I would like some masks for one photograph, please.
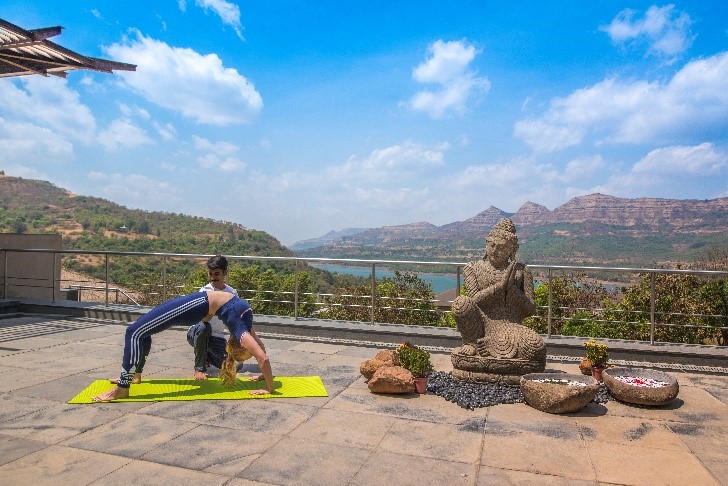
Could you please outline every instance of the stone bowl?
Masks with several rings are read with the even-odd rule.
[[[676,378],[664,372],[649,369],[618,367],[603,370],[603,381],[614,398],[623,402],[649,406],[660,406],[668,403],[678,396],[679,386]],[[651,379],[666,383],[666,386],[656,387],[644,387],[622,382],[617,378],[622,376],[629,377],[638,377],[644,379]]]
[[[599,383],[592,377],[579,374],[549,373],[534,373],[523,375],[520,380],[520,388],[528,405],[544,412],[556,414],[574,412],[581,409],[594,399],[599,389]],[[534,381],[543,379],[558,380],[580,383],[580,385],[564,383]]]

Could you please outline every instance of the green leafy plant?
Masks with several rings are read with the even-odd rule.
[[[423,349],[406,341],[398,347],[396,351],[397,355],[397,359],[400,365],[411,372],[416,377],[426,377],[434,370],[430,358],[430,354]]]
[[[585,342],[584,345],[587,350],[587,359],[589,359],[595,367],[601,367],[606,366],[608,359],[608,346],[602,343],[598,343],[594,338],[590,340]]]

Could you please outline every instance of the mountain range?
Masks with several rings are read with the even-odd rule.
[[[492,226],[502,218],[511,218],[516,225],[521,247],[521,255],[544,262],[593,263],[631,262],[645,264],[661,264],[679,262],[693,262],[728,246],[728,198],[705,200],[685,200],[654,198],[622,198],[601,194],[592,194],[574,198],[553,210],[532,202],[527,202],[513,214],[492,206],[468,219],[438,226],[425,222],[365,229],[348,229],[336,232],[332,231],[321,237],[298,242],[290,247],[299,255],[344,258],[363,258],[368,254],[374,258],[385,258],[382,253],[419,260],[434,258],[440,261],[460,261],[482,255],[484,238]]]

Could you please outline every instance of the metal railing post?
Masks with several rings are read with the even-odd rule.
[[[299,289],[298,266],[298,260],[295,260],[294,271],[294,320],[298,320],[299,310]]]
[[[458,266],[456,268],[457,272],[456,283],[456,297],[460,295],[461,293],[461,268],[462,267]]]
[[[108,306],[109,304],[109,295],[108,297],[109,289],[109,253],[105,254],[105,305]]]
[[[52,280],[51,278],[52,284],[51,290],[52,296],[52,302],[55,303],[56,301],[55,286],[56,282],[55,277],[55,270],[58,263],[57,258],[58,260],[58,253],[54,251],[53,255],[53,259]],[[58,280],[59,288],[59,293],[60,291],[60,275],[59,278],[59,282]]]
[[[655,273],[651,271],[650,276],[650,345],[655,345]]]
[[[552,332],[552,269],[549,269],[548,274],[548,301],[547,324],[547,337],[551,338]]]
[[[7,286],[8,270],[7,251],[3,250],[3,269],[4,267],[3,274],[3,298],[6,298],[7,294]]]
[[[167,300],[167,256],[163,256],[163,263],[162,286],[162,300],[163,302]]]
[[[375,322],[375,318],[376,286],[376,264],[372,262],[371,277],[371,323],[374,324]]]

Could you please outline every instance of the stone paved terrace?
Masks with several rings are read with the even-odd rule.
[[[725,446],[728,442],[728,375],[695,367],[669,370],[680,382],[680,395],[671,405],[658,408],[637,407],[612,401],[602,405],[593,403],[578,413],[559,415],[544,414],[524,404],[502,405],[468,411],[435,395],[379,396],[371,394],[358,371],[359,364],[377,352],[371,346],[344,340],[263,333],[276,375],[320,375],[330,396],[318,398],[71,405],[65,403],[95,379],[118,376],[125,322],[98,317],[19,313],[0,315],[0,485],[110,485],[123,484],[218,485],[291,484],[326,485],[436,484],[451,485],[551,484],[690,485],[728,484],[728,464],[725,460]],[[192,352],[182,328],[174,328],[156,335],[145,377],[191,377]],[[577,361],[549,359],[548,370],[578,372]],[[451,370],[448,353],[434,352],[433,359],[437,371]],[[255,372],[255,365],[246,363],[240,376]]]

